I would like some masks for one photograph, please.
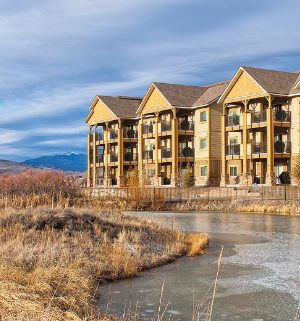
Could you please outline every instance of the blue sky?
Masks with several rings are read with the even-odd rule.
[[[87,128],[83,121],[95,94],[118,95],[143,95],[152,81],[202,85],[230,79],[240,65],[247,65],[281,70],[294,71],[300,70],[300,30],[299,23],[300,1],[296,0],[250,0],[159,0],[146,1],[142,0],[0,0],[0,159],[21,160],[49,154],[71,152],[86,152],[86,140]]]

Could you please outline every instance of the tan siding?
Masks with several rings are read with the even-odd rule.
[[[221,159],[221,149],[222,129],[222,120],[221,122],[222,116],[222,106],[217,104],[215,104],[211,106],[211,116],[210,123],[211,121],[210,130],[210,138],[211,136],[210,145],[210,155],[212,158],[216,158]]]
[[[154,89],[150,95],[143,108],[141,112],[144,113],[155,111],[165,107],[169,107],[171,106],[169,103],[163,96],[157,88],[154,88]]]
[[[259,94],[263,94],[264,90],[259,86],[257,84],[247,73],[243,72],[234,85],[226,97],[226,99],[232,99],[245,96]]]
[[[93,112],[88,122],[89,126],[90,125],[103,122],[107,120],[110,120],[117,119],[117,118],[109,108],[100,100],[99,100],[95,106],[93,110]]]

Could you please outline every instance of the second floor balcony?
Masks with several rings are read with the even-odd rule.
[[[104,163],[104,154],[100,154],[96,156],[96,163]]]
[[[154,151],[152,150],[145,150],[143,153],[143,160],[149,161],[153,161],[154,159]]]
[[[287,154],[291,153],[291,142],[289,141],[276,140],[274,144],[274,153],[277,154]]]
[[[265,123],[267,120],[267,118],[266,111],[262,111],[260,112],[255,112],[251,114],[251,120],[253,124]]]
[[[192,147],[186,146],[184,147],[180,147],[178,151],[178,156],[181,158],[193,158],[194,156],[194,149]]]
[[[264,143],[258,142],[260,143],[253,143],[251,147],[252,147],[251,150],[252,154],[256,154],[255,155],[259,154],[263,154],[267,153],[267,145],[268,144]]]
[[[225,149],[226,156],[239,156],[240,154],[240,144],[234,144],[232,145],[227,145]]]
[[[154,130],[153,125],[154,124],[143,124],[142,129],[143,135],[151,135],[149,136],[153,135]]]
[[[168,132],[170,132],[172,129],[171,121],[161,121],[161,133]]]
[[[108,136],[110,140],[114,140],[118,139],[118,130],[109,130],[109,134]]]
[[[125,152],[124,155],[124,161],[127,162],[138,162],[138,154],[136,153],[129,152]]]
[[[118,162],[118,154],[114,152],[115,153],[111,153],[109,154],[109,158],[110,162],[114,163],[117,162]]]
[[[179,119],[178,124],[178,130],[181,131],[194,131],[194,122],[187,119]]]
[[[127,139],[137,139],[138,137],[138,130],[131,128],[124,128],[123,135],[124,138]]]
[[[276,110],[278,111],[274,111],[274,122],[290,122],[291,120],[291,113],[290,111],[280,110]]]
[[[240,115],[230,115],[226,117],[226,127],[231,127],[240,126]]]
[[[161,148],[161,158],[162,160],[167,159],[171,159],[172,157],[172,153],[171,148],[167,148],[163,147],[165,148]]]

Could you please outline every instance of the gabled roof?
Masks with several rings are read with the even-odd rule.
[[[228,85],[230,81],[226,81],[224,82],[213,84],[207,87],[205,87],[206,89],[205,91],[198,99],[193,105],[194,107],[198,106],[202,106],[207,105],[219,98],[222,94]]]
[[[115,96],[109,96],[97,95],[98,98],[103,101],[103,102],[117,117],[122,118],[132,118],[136,117],[136,112],[142,100],[140,97]]]
[[[136,118],[136,113],[142,99],[138,97],[116,96],[110,96],[96,95],[90,107],[90,111],[88,115],[85,120],[87,123],[92,116],[94,112],[94,109],[98,101],[101,100],[104,104],[116,117],[117,118]]]
[[[162,94],[168,101],[173,107],[180,106],[184,107],[187,106],[192,106],[197,99],[206,91],[206,87],[197,86],[193,86],[173,84],[163,83],[153,82],[154,85]]]
[[[243,66],[242,68],[263,88],[266,92],[276,94],[288,95],[293,88],[297,79],[300,74],[289,72],[277,71],[258,68],[249,67]]]
[[[290,92],[290,94],[295,94],[300,93],[300,72],[298,72],[299,75],[295,83],[295,85]]]

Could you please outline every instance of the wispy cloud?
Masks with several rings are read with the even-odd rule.
[[[230,78],[239,65],[251,65],[284,70],[300,70],[300,47],[298,26],[300,3],[296,0],[286,0],[284,4],[274,0],[230,0],[226,1],[194,0],[154,0],[150,2],[145,0],[45,0],[13,1],[3,0],[0,4],[0,158],[22,159],[44,154],[68,151],[86,151],[84,118],[88,111],[89,105],[96,94],[121,95],[143,95],[151,81],[166,81],[176,83],[205,84]]]

